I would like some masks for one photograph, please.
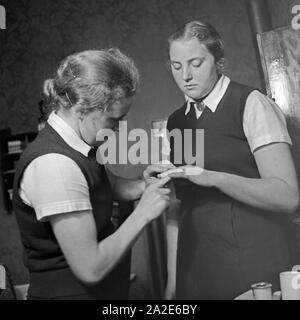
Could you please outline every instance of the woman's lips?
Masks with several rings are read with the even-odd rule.
[[[192,89],[196,87],[196,84],[191,84],[183,86],[187,89]]]

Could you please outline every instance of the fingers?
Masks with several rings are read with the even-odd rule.
[[[180,178],[186,178],[186,176],[185,172],[174,172],[176,173],[172,173],[168,175],[169,177],[173,179]]]
[[[171,180],[171,178],[167,176],[167,177],[160,179],[156,182],[151,185],[150,187],[157,188],[161,188],[167,183]]]
[[[184,169],[182,168],[176,168],[174,169],[175,168],[171,169],[161,173],[162,174],[157,175],[161,178],[165,178],[164,177],[169,175],[173,173],[180,173],[184,172]]]
[[[169,195],[171,192],[172,191],[168,188],[160,188],[159,190],[160,194],[167,195]]]
[[[149,177],[149,179],[148,177],[146,183],[151,185],[152,184],[153,184],[158,181],[158,178],[153,177]]]
[[[146,168],[145,173],[149,175],[153,175],[154,174],[163,172],[171,169],[174,168],[174,165],[170,164],[153,164],[155,165],[151,165]]]
[[[170,197],[165,195],[164,195],[162,196],[161,196],[163,200],[166,200],[164,201],[168,202],[170,201]]]
[[[188,165],[186,166],[179,167],[176,169],[169,170],[158,175],[158,177],[163,177],[166,175],[167,175],[172,178],[185,178],[186,176],[199,175],[205,170],[201,167]]]
[[[171,169],[176,168],[172,163],[162,163],[153,165],[155,168],[161,168],[165,170],[167,170]]]

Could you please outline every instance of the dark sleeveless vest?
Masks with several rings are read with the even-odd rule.
[[[195,129],[204,129],[204,167],[208,170],[212,170],[229,173],[251,178],[258,178],[259,175],[255,161],[248,144],[243,129],[243,115],[246,100],[250,92],[255,89],[247,87],[231,81],[227,90],[224,96],[220,102],[215,112],[212,112],[207,106],[204,110],[200,118],[196,118],[193,107],[190,109],[189,113],[185,116],[186,104],[171,115],[168,120],[168,131],[176,128],[181,130],[183,136],[184,129],[189,129],[193,130],[192,149],[195,156],[196,146]],[[189,191],[179,187],[177,190],[177,196],[182,199],[191,195]],[[174,146],[171,139],[171,162],[174,162]],[[184,157],[182,157],[182,163],[175,163],[176,166],[185,165]],[[199,192],[205,192],[205,188],[199,187]],[[183,151],[185,146],[183,138]]]
[[[207,188],[196,185],[182,179],[174,181],[177,196],[182,202],[182,208],[179,223],[178,252],[177,263],[177,299],[232,299],[238,295],[250,289],[250,285],[256,282],[264,281],[271,282],[274,289],[278,289],[279,281],[279,272],[290,269],[289,251],[287,245],[285,230],[288,220],[288,215],[263,210],[247,205],[228,196],[216,188]],[[260,178],[256,163],[243,130],[243,117],[246,100],[248,96],[254,89],[231,81],[226,92],[214,113],[207,106],[198,120],[193,109],[185,116],[186,105],[174,112],[169,118],[167,127],[169,131],[176,128],[183,133],[183,129],[192,129],[194,134],[192,146],[194,153],[196,149],[195,129],[204,129],[204,169],[228,173],[250,178]],[[171,139],[171,161],[174,162],[174,144]]]
[[[56,153],[64,155],[74,160],[81,170],[87,180],[92,208],[97,230],[98,241],[103,240],[115,231],[111,221],[112,209],[112,194],[104,166],[100,165],[93,159],[86,157],[69,146],[48,123],[34,141],[26,149],[19,160],[15,176],[13,198],[13,206],[19,227],[24,248],[24,263],[30,273],[30,284],[29,295],[34,297],[47,298],[55,298],[65,296],[85,295],[89,299],[128,299],[129,273],[129,257],[124,258],[107,276],[103,281],[96,285],[87,287],[83,284],[73,275],[54,235],[50,222],[41,222],[37,220],[34,209],[24,203],[19,196],[19,186],[24,171],[31,161],[40,156],[51,153]]]

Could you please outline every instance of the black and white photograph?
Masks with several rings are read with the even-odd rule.
[[[5,300],[45,300],[99,300],[98,317],[123,316],[127,318],[150,315],[200,317],[201,302],[211,300],[300,300],[300,0],[0,0],[0,307]]]

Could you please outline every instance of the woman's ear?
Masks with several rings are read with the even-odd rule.
[[[216,64],[216,65],[218,72],[222,73],[224,71],[225,65],[225,58],[221,58]]]
[[[78,119],[82,121],[84,118],[84,111],[80,109],[79,109],[75,111]]]

